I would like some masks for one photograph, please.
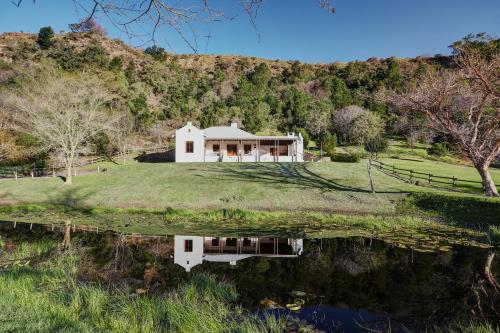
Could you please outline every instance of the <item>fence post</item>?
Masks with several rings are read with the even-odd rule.
[[[429,172],[428,177],[428,183],[431,184],[431,178],[432,176]]]
[[[101,166],[97,165],[97,173],[100,173],[100,167]]]
[[[53,165],[52,168],[52,176],[53,178],[57,175],[55,175],[55,169]]]
[[[17,165],[14,170],[15,181],[16,179],[17,181],[18,177]]]
[[[395,167],[393,164],[392,169],[392,173],[395,174]]]
[[[410,183],[412,183],[413,179],[413,172],[414,171],[410,170]]]
[[[452,189],[455,190],[455,185],[456,187],[455,183],[456,179],[453,175],[452,180]]]

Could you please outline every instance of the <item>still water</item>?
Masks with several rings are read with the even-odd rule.
[[[233,283],[236,287],[241,305],[259,314],[271,313],[277,316],[286,316],[290,321],[314,327],[323,331],[365,332],[369,329],[397,332],[420,331],[437,326],[443,327],[458,320],[477,319],[477,301],[473,292],[482,288],[489,291],[484,275],[486,268],[498,282],[500,278],[499,256],[487,267],[488,259],[496,255],[495,250],[465,246],[453,246],[447,251],[423,252],[379,240],[360,237],[342,237],[315,239],[267,235],[172,235],[159,237],[75,231],[72,235],[72,244],[90,249],[93,269],[80,273],[88,280],[101,279],[95,272],[113,267],[118,273],[112,276],[116,284],[126,283],[130,288],[145,288],[152,294],[168,290],[193,274],[206,273],[216,275],[219,280]],[[15,241],[48,237],[58,240],[62,239],[62,230],[40,225],[13,225],[0,223],[0,234],[8,241]],[[479,300],[483,306],[484,319],[497,324],[500,319],[486,308],[487,304],[500,305],[500,298],[490,293]]]

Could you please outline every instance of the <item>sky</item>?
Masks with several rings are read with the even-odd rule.
[[[198,44],[197,53],[204,54],[243,55],[272,59],[297,60],[312,63],[344,62],[358,60],[365,60],[371,57],[413,57],[421,55],[449,54],[448,45],[470,33],[485,32],[495,37],[500,37],[500,0],[331,0],[331,4],[336,8],[336,13],[332,14],[321,8],[318,0],[265,0],[256,19],[254,27],[237,0],[212,0],[215,7],[219,8],[235,19],[227,21],[207,23],[194,23]],[[40,27],[50,25],[57,32],[68,29],[68,24],[76,22],[86,13],[74,6],[73,0],[25,0],[19,9],[9,0],[0,0],[0,32],[22,31],[27,32],[37,32]],[[165,28],[156,39],[157,44],[174,53],[194,53],[176,32]],[[110,37],[122,39],[130,45],[143,47],[148,45],[148,39],[141,37],[131,38],[117,29],[104,18],[98,15],[98,22],[106,28]],[[202,0],[175,0],[174,4],[196,3]],[[147,31],[148,25],[134,27],[137,32]],[[84,3],[91,0],[78,0]]]

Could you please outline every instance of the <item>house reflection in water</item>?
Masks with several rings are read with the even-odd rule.
[[[203,261],[218,262],[226,262],[232,265],[236,265],[237,261],[251,257],[268,257],[291,258],[297,257],[302,253],[303,247],[303,239],[297,239],[276,238],[268,237],[238,237],[240,238],[219,237],[183,236],[179,235],[174,237],[174,262],[184,268],[188,272],[195,266],[203,263]]]

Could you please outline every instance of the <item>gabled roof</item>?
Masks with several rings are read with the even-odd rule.
[[[235,127],[229,126],[213,126],[215,127],[210,127],[203,130],[204,136],[208,139],[256,139],[257,137],[252,134]]]

